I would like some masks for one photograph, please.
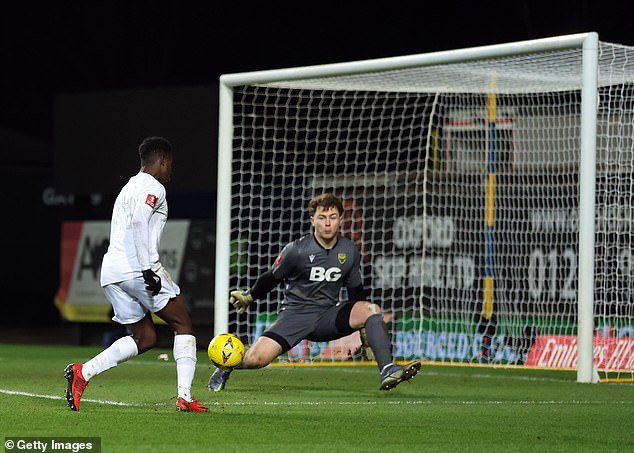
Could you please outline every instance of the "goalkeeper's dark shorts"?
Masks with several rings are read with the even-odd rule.
[[[353,333],[355,329],[351,328],[349,321],[353,303],[345,303],[329,307],[316,307],[312,306],[296,307],[286,307],[281,309],[277,319],[262,335],[272,339],[281,345],[283,354],[305,339],[316,342],[330,341],[344,337]]]

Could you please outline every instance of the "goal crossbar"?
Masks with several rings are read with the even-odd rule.
[[[561,36],[468,48],[402,56],[338,63],[238,73],[220,75],[220,84],[226,87],[233,87],[242,85],[263,84],[281,81],[295,81],[303,79],[308,79],[350,75],[371,72],[381,72],[441,64],[456,63],[492,58],[498,58],[510,55],[517,55],[548,51],[568,49],[581,47],[587,38],[598,39],[598,35],[593,32]]]

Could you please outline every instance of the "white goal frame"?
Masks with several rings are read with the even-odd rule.
[[[548,51],[578,48],[582,50],[581,127],[580,146],[579,179],[584,182],[579,188],[578,310],[578,352],[577,381],[583,383],[596,382],[596,375],[593,371],[593,331],[595,212],[598,72],[598,56],[599,38],[597,33],[590,32],[548,38],[406,56],[341,63],[221,75],[219,82],[218,186],[217,193],[214,334],[228,331],[229,306],[227,302],[229,292],[231,224],[231,176],[233,145],[233,87],[244,85],[267,83],[280,80],[298,80],[310,78],[348,75],[366,72],[402,69]]]

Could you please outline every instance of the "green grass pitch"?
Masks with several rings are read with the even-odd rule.
[[[246,451],[279,452],[369,451],[577,452],[633,451],[634,385],[621,383],[577,384],[573,372],[515,369],[427,366],[412,380],[388,392],[380,391],[376,366],[271,366],[261,370],[238,371],[233,374],[225,391],[217,394],[208,393],[206,385],[211,369],[204,351],[199,351],[198,365],[193,387],[194,396],[211,409],[208,413],[180,413],[175,410],[176,374],[170,350],[154,349],[93,379],[85,392],[80,412],[70,412],[63,396],[66,382],[62,375],[65,364],[74,361],[83,362],[101,350],[94,347],[51,346],[0,344],[0,431],[3,437],[64,436],[101,437],[102,452],[242,452]],[[160,353],[169,353],[170,361],[157,360]]]

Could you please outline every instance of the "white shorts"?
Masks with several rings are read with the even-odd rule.
[[[162,266],[156,273],[161,279],[162,286],[160,292],[156,296],[152,296],[151,292],[146,289],[146,284],[141,276],[130,280],[109,284],[103,287],[104,294],[113,307],[114,313],[112,320],[121,324],[131,324],[139,321],[144,318],[148,311],[154,313],[164,308],[170,299],[180,295],[180,289],[178,285],[174,283],[169,274]]]

